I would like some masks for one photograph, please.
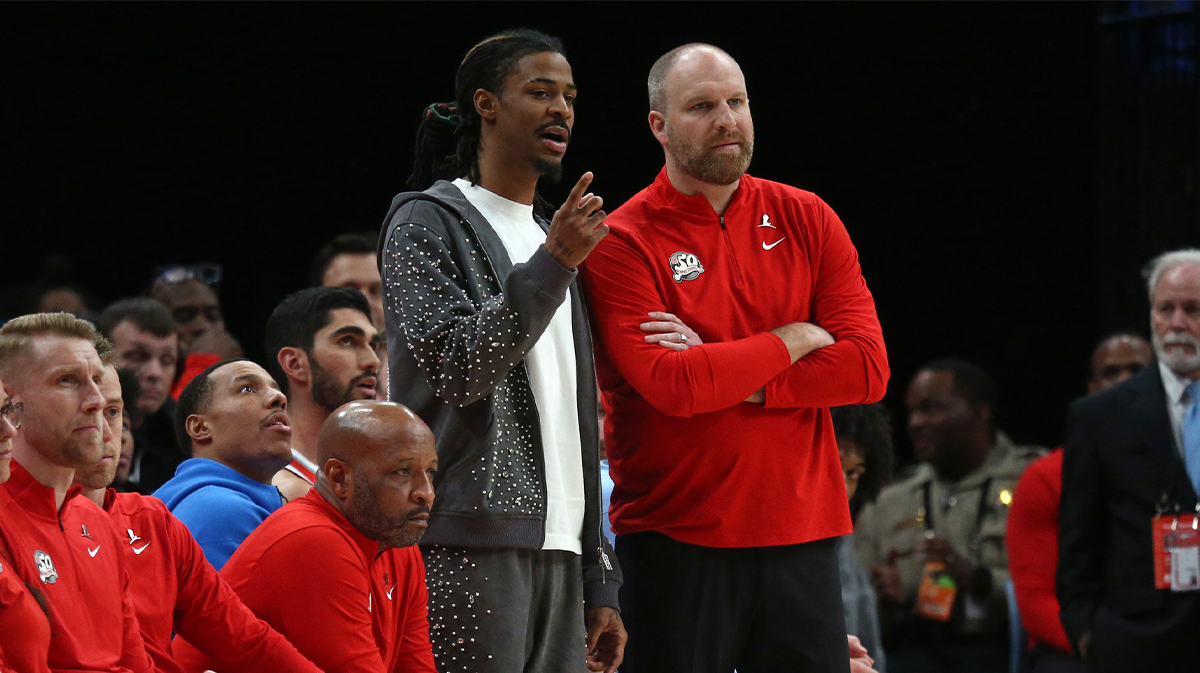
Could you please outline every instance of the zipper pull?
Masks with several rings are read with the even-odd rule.
[[[599,557],[601,564],[604,569],[608,571],[612,571],[613,567],[609,558],[606,552],[604,551],[602,546],[598,548]]]

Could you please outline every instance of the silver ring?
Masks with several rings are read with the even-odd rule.
[[[688,336],[684,334],[680,334],[681,343],[686,343],[688,340]]]

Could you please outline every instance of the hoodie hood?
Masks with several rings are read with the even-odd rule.
[[[226,466],[207,458],[191,458],[180,464],[174,476],[152,494],[162,501],[172,510],[182,501],[200,489],[208,487],[225,488],[244,495],[268,512],[272,512],[282,506],[282,498],[278,490],[274,485],[257,482]]]

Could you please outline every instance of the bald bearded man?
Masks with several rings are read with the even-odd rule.
[[[416,545],[427,526],[438,462],[432,433],[421,420],[401,404],[369,400],[344,404],[325,421],[318,437],[318,472],[315,488],[269,518],[245,540],[220,573],[251,610],[291,642],[308,659],[328,673],[435,672],[428,632],[424,565]],[[212,669],[212,664],[181,638],[175,638],[175,655],[186,672]]]

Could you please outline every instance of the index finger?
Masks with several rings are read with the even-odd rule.
[[[578,208],[580,201],[588,186],[592,181],[594,176],[592,172],[588,171],[583,174],[572,189],[563,205],[573,208]]]

